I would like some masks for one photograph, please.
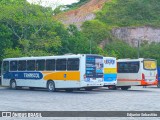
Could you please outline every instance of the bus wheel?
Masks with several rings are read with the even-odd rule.
[[[121,90],[127,90],[131,87],[129,86],[123,86],[122,85]]]
[[[112,90],[116,90],[117,89],[116,86],[112,85],[107,87],[109,88],[107,89]]]
[[[160,88],[160,83],[158,83],[157,87]]]
[[[11,80],[10,83],[10,89],[16,90],[17,88],[16,81],[15,80]]]
[[[55,86],[55,85],[54,81],[48,81],[47,84],[47,88],[49,92],[55,92],[56,91]]]

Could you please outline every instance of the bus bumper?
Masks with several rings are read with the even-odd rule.
[[[117,81],[113,81],[115,82],[104,82],[104,86],[107,87],[107,86],[116,85],[117,83]]]
[[[93,87],[91,86],[96,87],[100,87],[104,85],[104,83],[102,82],[83,82],[82,84],[81,82],[81,87]]]
[[[156,85],[158,85],[158,80],[156,80],[153,82],[149,82],[142,80],[141,83],[142,87],[143,86]]]

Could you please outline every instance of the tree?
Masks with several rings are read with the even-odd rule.
[[[117,58],[137,58],[137,53],[136,48],[133,48],[126,43],[122,41],[118,40],[114,40],[114,41],[107,45],[106,44],[105,50],[107,51],[110,56],[115,56],[115,54]]]

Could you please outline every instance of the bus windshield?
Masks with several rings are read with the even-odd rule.
[[[151,70],[155,70],[156,68],[156,61],[152,60],[144,60],[144,69]]]

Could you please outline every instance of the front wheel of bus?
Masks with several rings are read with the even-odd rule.
[[[11,80],[10,83],[10,89],[16,90],[15,89],[17,88],[16,81],[15,80]]]
[[[157,87],[160,88],[160,83],[158,83]]]
[[[48,81],[47,86],[47,88],[49,92],[53,92],[56,91],[55,86],[55,85],[54,81]]]

